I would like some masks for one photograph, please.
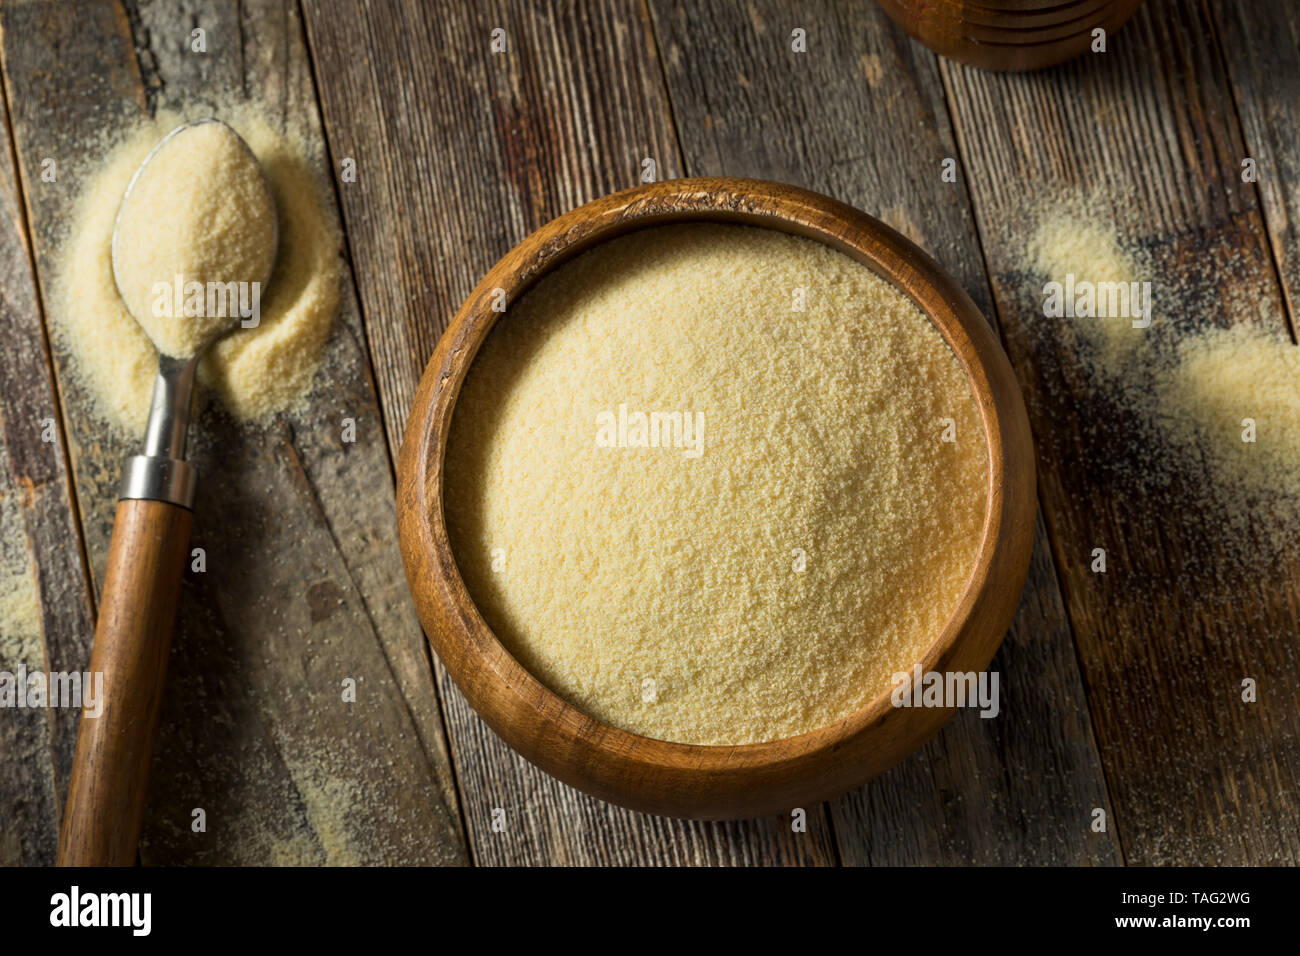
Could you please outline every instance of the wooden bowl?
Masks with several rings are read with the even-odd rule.
[[[443,509],[444,452],[457,396],[473,359],[499,314],[492,309],[494,290],[504,289],[509,303],[516,302],[540,276],[597,243],[649,226],[688,221],[742,223],[818,239],[888,277],[930,317],[959,359],[979,406],[989,453],[989,491],[982,541],[967,592],[920,662],[924,671],[981,671],[987,667],[1012,618],[1027,574],[1036,514],[1034,463],[1029,427],[1020,391],[996,336],[963,289],[913,243],[877,220],[837,201],[802,189],[761,180],[672,179],[600,198],[548,223],[507,253],[474,289],[440,340],[413,401],[400,456],[398,498],[401,551],[415,604],[433,649],[477,713],[516,751],[562,781],[610,802],[649,813],[696,818],[739,818],[790,812],[858,786],[922,745],[953,713],[945,708],[894,708],[888,691],[837,723],[795,737],[742,746],[687,745],[642,737],[594,719],[557,696],[522,667],[488,628],[463,583],[449,544]],[[900,660],[900,672],[915,663]]]
[[[1036,10],[1010,10],[993,8],[964,0],[925,0],[926,5],[938,13],[967,25],[1022,30],[1057,27],[1067,23],[1081,22],[1107,7],[1113,0],[1078,0],[1074,2]]]
[[[1029,71],[1054,66],[1087,52],[1093,43],[1092,31],[1101,26],[1111,37],[1132,15],[1143,0],[1110,0],[1087,14],[1046,26],[1027,27],[1014,10],[1000,16],[988,7],[988,0],[976,3],[971,0],[878,0],[881,7],[905,32],[940,55],[984,69],[999,71]]]
[[[1070,5],[1037,12],[1016,12],[996,11],[972,4],[967,0],[895,0],[896,4],[912,10],[919,18],[933,21],[975,39],[985,39],[1027,42],[1050,39],[1091,28],[1101,23],[1114,10],[1115,0],[1080,0]]]
[[[1007,18],[1002,18],[995,25],[974,20],[964,8],[960,16],[954,16],[931,0],[906,0],[932,27],[950,32],[977,43],[1017,45],[1040,45],[1085,35],[1091,43],[1091,31],[1098,26],[1104,26],[1104,19],[1110,14],[1109,0],[1101,6],[1072,18],[1049,24],[1019,25]]]
[[[987,9],[1000,12],[1021,13],[1032,13],[1049,11],[1077,6],[1086,0],[951,0],[964,6]]]

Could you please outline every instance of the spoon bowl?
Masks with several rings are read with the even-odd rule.
[[[134,318],[162,355],[167,355],[166,349],[154,339],[149,326],[131,307],[132,299],[127,290],[129,284],[123,274],[123,243],[121,238],[124,213],[145,173],[168,145],[179,136],[206,125],[215,124],[242,149],[259,176],[267,209],[274,210],[274,197],[264,170],[252,149],[239,133],[221,120],[214,117],[202,117],[179,125],[171,130],[154,145],[134,173],[125,190],[115,218],[111,244],[111,254],[114,282],[119,294]],[[278,217],[272,214],[269,219],[271,227],[271,240],[266,260],[256,276],[249,281],[259,289],[264,288],[271,277],[278,254],[280,237]],[[233,331],[240,325],[236,315],[232,320],[209,336],[196,349],[193,358],[197,359],[216,341]]]

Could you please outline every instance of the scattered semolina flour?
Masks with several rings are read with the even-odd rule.
[[[910,669],[945,626],[972,574],[987,508],[987,446],[978,409],[955,355],[910,299],[862,265],[822,244],[771,230],[733,225],[687,224],[645,230],[599,245],[545,277],[501,318],[476,358],[458,400],[446,455],[445,511],[458,568],[490,627],[524,666],[554,691],[595,717],[642,735],[695,744],[746,744],[796,735],[838,721],[890,688],[892,673]],[[657,448],[637,426],[636,413],[680,413],[683,424],[704,417],[698,456],[682,432],[664,428]],[[955,422],[955,442],[941,442],[945,418]],[[807,310],[792,310],[801,289]]]
[[[231,327],[238,295],[225,307],[194,315],[175,305],[188,285],[265,283],[274,260],[276,239],[275,206],[256,159],[226,124],[208,122],[187,127],[164,140],[131,185],[117,216],[115,271],[116,285],[126,306],[162,353],[179,358],[191,357],[214,335]]]
[[[0,491],[0,671],[15,672],[23,665],[31,672],[43,668],[42,628],[36,578],[26,545],[27,539],[22,516],[14,491]]]
[[[1240,324],[1229,328],[1214,327],[1181,344],[1175,365],[1156,380],[1156,397],[1160,405],[1159,425],[1182,452],[1208,469],[1214,503],[1224,512],[1226,529],[1262,549],[1257,556],[1267,560],[1284,551],[1294,551],[1300,530],[1300,349],[1284,336]]]
[[[1281,329],[1280,317],[1259,312],[1266,292],[1222,280],[1246,273],[1232,249],[1210,255],[1207,276],[1166,277],[1140,248],[1123,245],[1103,223],[1098,203],[1084,199],[1044,215],[1024,253],[1033,281],[1062,281],[1068,272],[1095,281],[1151,281],[1155,296],[1155,314],[1149,329],[1135,329],[1127,318],[1053,319],[1040,321],[1072,322],[1082,334],[1077,360],[1091,391],[1108,398],[1138,425],[1129,454],[1113,446],[1116,459],[1139,458],[1142,467],[1128,475],[1153,497],[1150,506],[1195,514],[1201,531],[1237,560],[1253,565],[1293,548],[1300,529],[1300,350]],[[1252,323],[1255,313],[1275,329]],[[1229,317],[1248,324],[1222,325]]]
[[[1029,241],[1027,258],[1034,272],[1043,277],[1063,283],[1071,273],[1078,279],[1094,283],[1131,283],[1150,278],[1150,266],[1145,257],[1123,248],[1115,236],[1087,215],[1060,212],[1044,218]],[[1097,359],[1113,366],[1126,362],[1145,340],[1146,329],[1134,328],[1131,317],[1120,316],[1081,320]]]
[[[274,196],[279,228],[279,242],[272,276],[262,294],[260,325],[239,330],[215,344],[200,365],[200,382],[213,390],[229,410],[242,419],[261,420],[303,399],[320,365],[340,299],[341,241],[336,219],[305,156],[303,143],[274,129],[253,111],[242,108],[220,111],[220,116],[244,138],[261,164]],[[105,420],[136,433],[144,429],[157,365],[156,347],[127,310],[114,281],[111,251],[113,226],[123,194],[140,163],[165,134],[190,117],[167,114],[130,131],[83,184],[72,222],[59,248],[59,268],[51,301],[57,343],[73,356],[78,374]]]

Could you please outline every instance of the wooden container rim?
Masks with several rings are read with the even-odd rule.
[[[1114,29],[1110,24],[1119,8],[1107,7],[1081,15],[1078,19],[1047,26],[1016,27],[1012,26],[997,26],[959,19],[945,13],[924,0],[883,0],[882,7],[914,18],[914,22],[952,39],[990,49],[1009,51],[1027,51],[1077,42],[1083,39],[1090,39],[1095,28],[1103,28],[1110,32]]]
[[[1082,5],[1091,0],[947,0],[951,3],[959,3],[964,6],[977,7],[991,12],[1015,14],[1062,10]],[[1104,0],[1109,3],[1118,2],[1120,0]]]
[[[892,228],[857,209],[805,189],[763,180],[728,178],[684,178],[643,185],[594,200],[541,226],[496,263],[470,294],[438,342],[412,404],[399,459],[400,541],[411,590],[430,643],[475,710],[514,748],[555,774],[556,762],[537,759],[525,742],[543,735],[518,735],[485,694],[485,675],[534,713],[561,752],[580,755],[592,748],[629,757],[641,768],[733,773],[797,763],[814,752],[837,749],[881,722],[893,709],[890,689],[839,721],[796,736],[752,744],[700,745],[649,738],[605,723],[570,704],[531,674],[492,633],[470,596],[452,556],[443,509],[442,484],[446,439],[458,392],[477,351],[500,314],[490,308],[497,289],[505,289],[508,304],[518,300],[543,275],[596,244],[644,228],[680,222],[729,222],[776,229],[821,241],[864,264],[905,292],[939,331],[961,364],[979,409],[988,453],[988,494],[980,547],[965,590],[947,623],[919,660],[923,672],[942,670],[967,626],[980,595],[1002,574],[1022,576],[1029,557],[1013,554],[1016,536],[1035,515],[1033,455],[1023,401],[997,337],[969,296],[924,252]],[[466,673],[448,662],[473,658],[480,663],[477,673]]]
[[[1108,9],[1116,0],[1079,0],[1063,7],[1016,11],[1000,10],[979,6],[963,0],[916,0],[926,7],[934,9],[941,13],[948,19],[967,25],[1024,32],[1039,29],[1050,29],[1089,18],[1094,14]]]

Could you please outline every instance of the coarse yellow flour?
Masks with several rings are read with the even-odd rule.
[[[745,744],[796,735],[841,719],[890,688],[892,673],[909,669],[938,636],[969,582],[981,536],[987,500],[987,447],[977,406],[954,354],[910,299],[860,264],[818,242],[759,228],[701,223],[647,229],[600,245],[545,277],[501,318],[475,359],[457,402],[446,457],[445,511],[457,565],[488,624],[523,665],[558,694],[597,718],[642,735],[696,744]]]
[[[268,278],[275,256],[276,228],[274,204],[256,158],[227,125],[207,122],[185,127],[163,141],[133,181],[118,211],[113,257],[116,285],[126,306],[163,354],[184,358],[194,355],[211,337],[232,326],[241,300],[251,301],[252,297],[233,287],[227,297],[227,286],[260,286]],[[222,300],[209,309],[205,290],[212,286],[222,291]],[[198,288],[197,308],[186,308],[186,288]]]

